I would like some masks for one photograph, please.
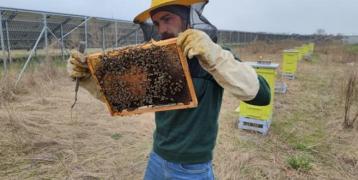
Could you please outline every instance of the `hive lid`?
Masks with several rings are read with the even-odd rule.
[[[275,69],[279,67],[279,64],[277,63],[269,63],[271,64],[266,63],[262,63],[251,61],[253,62],[244,62],[244,63],[249,65],[255,68],[264,68],[271,69]]]
[[[298,53],[300,52],[296,49],[287,49],[282,52],[291,53]]]

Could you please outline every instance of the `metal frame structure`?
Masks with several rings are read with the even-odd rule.
[[[97,42],[102,40],[102,49],[113,48],[128,44],[133,44],[143,40],[143,37],[139,38],[137,31],[139,27],[131,22],[122,20],[75,15],[40,11],[35,11],[0,7],[0,39],[2,54],[2,58],[4,73],[6,74],[8,67],[12,62],[14,58],[12,56],[10,47],[14,50],[22,50],[26,49],[29,53],[26,59],[26,61],[17,78],[16,85],[20,82],[23,74],[32,58],[38,49],[43,49],[47,52],[49,44],[58,43],[62,58],[64,61],[66,55],[69,55],[69,49],[73,48],[73,44],[77,44],[80,40],[85,42],[86,49],[89,48],[98,48]],[[100,39],[95,39],[96,33],[98,28],[94,26],[96,25],[102,29],[102,35]],[[135,36],[131,34],[134,30],[136,32]],[[119,35],[118,33],[128,31],[127,32]],[[93,30],[93,32],[89,32],[89,28]],[[114,38],[111,37],[113,34]]]
[[[8,67],[16,58],[12,57],[11,50],[25,50],[29,51],[26,62],[19,75],[16,84],[21,80],[22,75],[31,59],[38,49],[44,49],[47,53],[48,46],[56,42],[61,53],[60,57],[64,60],[69,53],[69,49],[74,48],[74,45],[78,45],[80,41],[85,41],[86,49],[91,48],[99,48],[103,50],[110,48],[116,48],[124,45],[135,44],[144,41],[143,33],[139,31],[140,27],[132,22],[123,20],[68,14],[10,8],[0,7],[0,32],[3,68],[6,74]],[[258,33],[237,31],[219,30],[218,35],[219,43],[225,44],[229,44],[233,43],[237,44],[247,43],[259,40],[279,40],[288,39],[311,40],[316,37],[309,35],[304,36],[300,35]]]
[[[281,40],[292,39],[306,41],[311,41],[318,38],[314,35],[307,35],[287,34],[276,34],[272,33],[256,32],[235,31],[227,30],[220,30],[218,33],[218,37],[219,43],[224,43],[222,44],[228,43],[228,44],[232,43],[236,43],[243,44],[252,42],[257,41],[277,41]]]
[[[7,71],[7,58],[5,56],[5,51],[4,38],[3,29],[2,12],[0,9],[0,35],[1,41],[0,39],[1,43],[2,55],[3,61],[4,71],[4,75],[6,75]]]

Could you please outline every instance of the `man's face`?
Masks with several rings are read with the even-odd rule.
[[[181,17],[177,15],[170,12],[165,11],[161,11],[159,12],[158,12],[152,16],[152,20],[157,29],[159,34],[160,34],[162,40],[171,38],[176,37],[177,37],[179,33],[184,31],[186,28],[186,26],[184,22],[181,18]]]

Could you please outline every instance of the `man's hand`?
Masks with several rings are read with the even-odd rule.
[[[240,99],[246,101],[254,99],[259,89],[259,82],[255,70],[251,67],[247,65],[236,60],[231,52],[223,49],[218,45],[212,41],[210,37],[204,32],[199,30],[189,29],[178,35],[177,45],[183,49],[185,55],[189,58],[197,57],[201,66],[209,73],[213,76],[217,83],[227,90],[232,93]]]
[[[70,77],[74,79],[79,78],[82,80],[89,78],[91,75],[87,64],[85,61],[84,55],[79,52],[75,50],[73,50],[72,49],[70,58],[67,61],[67,72],[68,72]]]
[[[213,51],[213,47],[217,46],[205,32],[198,30],[193,29],[189,29],[181,33],[180,33],[177,39],[177,45],[183,49],[185,55],[190,59],[194,57],[194,56],[198,56],[201,64],[208,68],[212,67],[215,63],[215,56],[217,55],[213,54],[217,51]]]
[[[80,82],[79,86],[85,89],[96,98],[104,102],[105,102],[105,100],[102,94],[98,88],[94,79],[91,75],[87,64],[85,61],[84,55],[79,52],[75,50],[71,50],[71,55],[67,62],[67,70],[69,74],[70,77],[74,79],[79,78]]]

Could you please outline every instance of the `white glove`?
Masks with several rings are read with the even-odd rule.
[[[67,61],[67,71],[69,74],[72,79],[80,78],[81,80],[89,78],[91,76],[90,71],[86,62],[85,58],[83,54],[75,50],[73,50],[72,49],[70,58]]]
[[[177,45],[183,49],[185,55],[190,59],[196,56],[198,59],[201,66],[212,75],[217,82],[224,88],[240,99],[245,101],[252,100],[257,95],[259,88],[259,83],[257,75],[254,69],[248,65],[247,65],[236,60],[233,55],[230,51],[224,50],[218,45],[212,41],[210,37],[204,32],[199,30],[189,29],[184,32],[179,34],[177,41]]]
[[[104,97],[100,91],[100,90],[95,81],[91,75],[91,74],[86,61],[84,55],[79,52],[75,50],[73,50],[70,57],[67,61],[67,71],[70,77],[73,79],[79,78],[80,82],[79,85],[85,89],[96,98],[104,102]]]

